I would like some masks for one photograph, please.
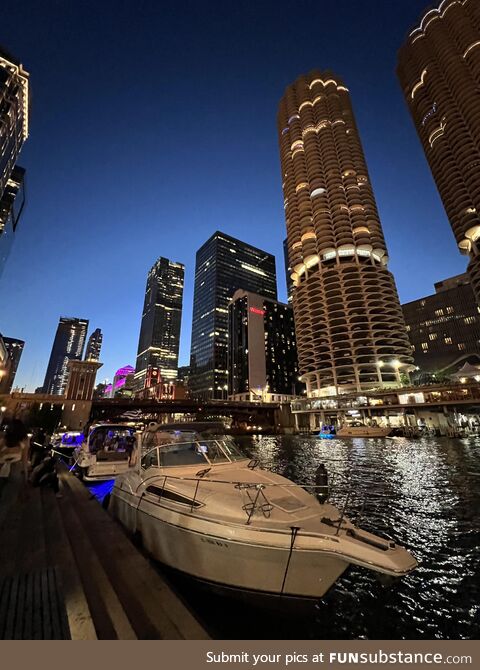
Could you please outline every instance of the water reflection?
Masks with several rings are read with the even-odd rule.
[[[476,475],[480,470],[480,438],[451,439],[443,438],[409,440],[401,438],[330,440],[306,437],[262,437],[248,437],[242,441],[250,456],[258,458],[264,467],[270,467],[301,484],[313,484],[317,467],[322,462],[326,464],[334,483],[333,501],[341,506],[349,494],[348,510],[351,517],[362,516],[361,526],[378,534],[391,537],[411,550],[419,561],[418,570],[387,588],[367,571],[352,567],[320,602],[304,611],[282,613],[282,608],[275,604],[275,613],[202,590],[185,580],[174,578],[174,585],[184,594],[215,637],[226,638],[289,639],[328,639],[351,638],[386,639],[478,639],[480,631],[480,479]]]

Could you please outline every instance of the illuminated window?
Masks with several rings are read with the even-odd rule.
[[[437,333],[430,333],[429,335],[429,339],[432,341],[437,339]]]
[[[476,319],[476,317],[474,316],[470,316],[463,319],[465,324],[470,324],[475,323]]]
[[[439,317],[444,315],[444,313],[443,309],[437,309],[439,310],[435,310],[435,314],[438,318]]]
[[[458,348],[460,351],[464,351],[466,349],[466,345],[464,343],[460,343],[458,344]]]
[[[410,332],[411,328],[410,325],[406,325],[406,331],[409,332]]]
[[[427,342],[423,342],[421,346],[422,346],[422,350],[425,352],[428,351],[428,344]]]
[[[450,314],[454,312],[454,308],[452,306],[448,306],[446,309],[447,314]]]
[[[444,340],[445,344],[452,344],[452,340],[451,337],[445,337]]]

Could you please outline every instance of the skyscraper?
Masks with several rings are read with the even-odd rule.
[[[149,368],[157,370],[163,381],[175,380],[177,375],[184,279],[184,265],[160,257],[153,266],[148,274],[136,362],[135,382],[136,390],[144,389]]]
[[[480,250],[479,243],[480,183],[479,176],[480,154],[480,3],[476,0],[444,0],[438,7],[427,12],[400,50],[397,71],[405,98],[461,253],[470,256],[468,270],[477,299],[480,303]]]
[[[29,102],[29,89],[28,74],[17,60],[0,47],[0,276],[10,248],[21,210],[23,206],[23,193],[24,169],[15,167],[17,159],[24,142],[28,136],[29,124],[28,120]]]
[[[24,182],[25,170],[17,165],[13,170],[9,180],[7,182],[3,195],[0,200],[0,277],[1,275],[11,248],[19,220],[25,203]]]
[[[57,329],[47,369],[43,387],[43,393],[57,395],[64,395],[68,378],[68,364],[69,360],[81,360],[83,355],[89,320],[75,318],[61,317]]]
[[[371,184],[347,88],[339,78],[329,72],[312,71],[288,87],[279,105],[278,126],[289,257],[294,285],[293,300],[300,372],[309,396],[330,395],[401,383],[401,373],[409,370],[412,363],[408,339],[393,276],[387,268],[388,256]]]
[[[218,231],[197,251],[196,258],[189,386],[191,394],[198,398],[227,398],[228,389],[227,350],[228,346],[228,305],[236,290],[241,288],[275,300],[277,295],[275,259],[272,255]]]
[[[103,338],[102,332],[100,328],[96,328],[91,334],[88,340],[85,355],[85,360],[100,361],[100,355]]]
[[[2,375],[0,370],[0,392],[6,393],[10,393],[12,389],[18,367],[25,343],[24,341],[14,338],[5,337],[0,334],[2,340],[9,359],[8,374]]]
[[[237,400],[251,400],[280,401],[281,397],[296,395],[298,385],[298,368],[293,311],[291,306],[240,289],[236,291],[229,305],[228,383],[230,396]]]
[[[2,197],[7,183],[13,171],[20,151],[24,142],[28,138],[29,124],[28,116],[29,110],[29,89],[28,74],[17,60],[0,47],[0,152],[0,197]]]

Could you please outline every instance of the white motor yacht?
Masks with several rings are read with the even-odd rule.
[[[136,447],[136,432],[133,424],[120,424],[101,423],[92,425],[86,438],[73,452],[74,465],[71,467],[78,472],[83,480],[89,482],[110,480],[119,474],[126,472],[135,465]]]
[[[257,461],[244,458],[230,438],[202,439],[194,433],[189,441],[164,443],[165,433],[149,429],[143,436],[143,456],[135,468],[117,477],[108,505],[109,511],[133,534],[140,536],[143,546],[154,559],[208,583],[255,593],[298,598],[319,598],[325,594],[350,564],[358,565],[382,574],[399,577],[406,575],[417,566],[415,558],[401,546],[355,527],[347,517],[334,506],[319,502],[315,496],[282,476],[260,468]]]

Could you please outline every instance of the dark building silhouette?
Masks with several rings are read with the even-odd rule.
[[[444,0],[438,6],[427,11],[418,25],[411,32],[399,52],[397,71],[406,101],[453,231],[460,252],[469,256],[470,260],[468,268],[474,292],[480,302],[480,182],[479,177],[480,155],[480,2],[476,0]]]
[[[413,368],[409,342],[393,276],[388,269],[388,254],[369,175],[348,91],[341,78],[329,72],[314,71],[299,78],[287,88],[280,103],[277,117],[287,233],[289,263],[292,268],[293,302],[300,373],[311,397],[363,391],[375,387],[402,384],[402,374]]]
[[[403,312],[415,362],[422,372],[453,372],[466,362],[473,363],[480,363],[480,316],[474,293],[467,274],[462,274],[435,284],[436,293],[402,305]]]
[[[236,290],[240,288],[277,300],[275,257],[270,254],[218,231],[197,251],[196,259],[189,387],[192,396],[199,398],[226,398],[228,391],[227,351],[228,347],[228,305]]]
[[[242,290],[237,290],[229,306],[229,345],[228,349],[229,395],[238,400],[251,400],[280,401],[280,396],[295,395],[300,392],[300,385],[298,381],[298,368],[293,311],[291,306]]]
[[[20,360],[24,348],[25,342],[19,339],[6,337],[0,335],[0,337],[3,341],[4,348],[8,357],[5,361],[3,369],[0,366],[0,393],[10,393],[12,389]]]
[[[14,239],[15,234],[25,202],[24,177],[26,172],[23,168],[16,166],[13,170],[10,178],[7,182],[0,203],[0,277],[2,273]]]
[[[68,378],[68,362],[71,360],[82,360],[89,321],[77,318],[61,317],[57,329],[50,357],[42,390],[44,394],[64,395]]]
[[[137,391],[145,388],[149,371],[155,370],[162,381],[171,381],[176,379],[177,375],[184,279],[184,265],[160,257],[151,269],[148,274],[137,355],[135,377],[135,387]]]
[[[100,356],[103,338],[102,332],[100,328],[96,328],[91,334],[88,340],[85,355],[85,360],[98,361],[100,360]]]

